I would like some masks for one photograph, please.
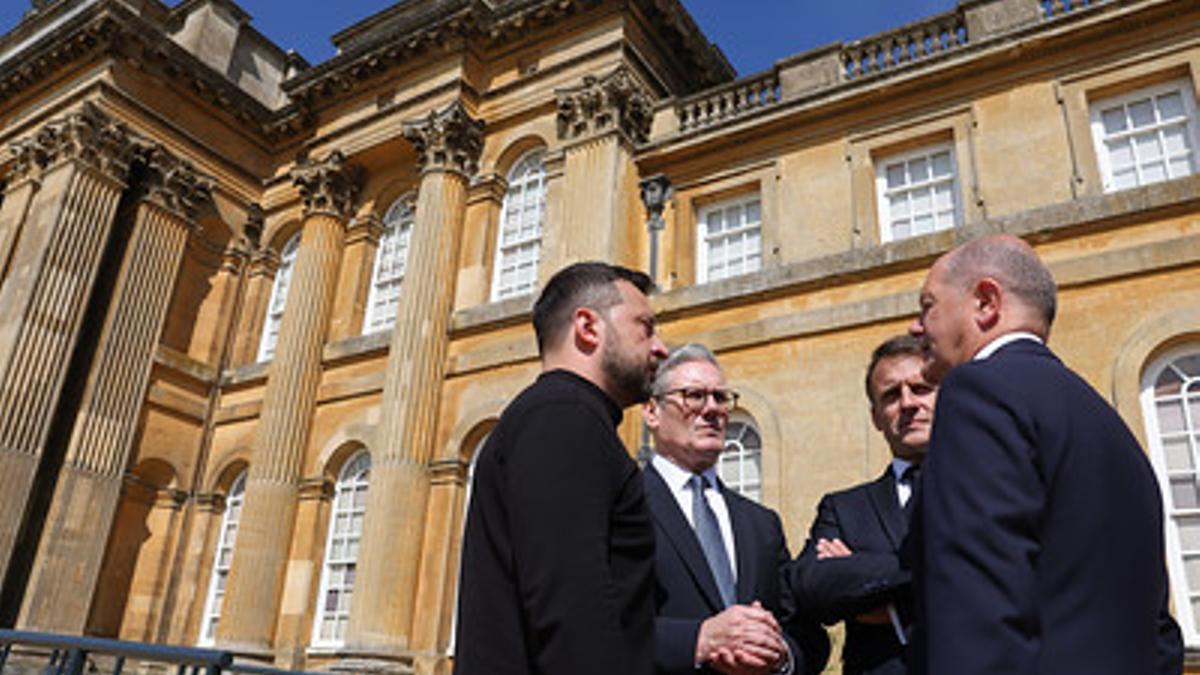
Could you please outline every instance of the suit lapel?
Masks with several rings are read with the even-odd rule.
[[[678,502],[661,476],[650,463],[643,469],[646,498],[653,517],[668,540],[659,544],[669,544],[684,563],[695,583],[715,613],[724,608],[716,583],[693,529],[681,511]]]
[[[881,523],[894,548],[898,549],[908,531],[908,526],[898,500],[895,477],[889,464],[883,475],[872,483],[868,491],[870,500]]]
[[[736,598],[739,603],[747,603],[754,599],[754,590],[757,586],[756,568],[753,557],[760,544],[753,535],[754,531],[746,505],[741,499],[730,493],[723,483],[719,483],[730,518],[731,529],[733,534],[737,561],[736,572]]]

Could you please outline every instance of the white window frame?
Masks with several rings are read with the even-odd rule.
[[[875,160],[876,174],[876,192],[877,214],[881,243],[888,243],[961,226],[964,221],[962,206],[960,174],[953,142],[945,141],[902,152],[880,156]],[[930,188],[930,208],[928,212],[933,218],[933,227],[926,232],[914,233],[912,227],[915,220],[910,201],[909,213],[902,218],[909,220],[910,234],[896,237],[894,224],[901,219],[892,215],[891,199],[894,195],[905,193],[909,194]],[[888,169],[899,164],[904,164],[906,179],[908,178],[908,165],[923,158],[932,168],[933,156],[948,152],[950,167],[950,176],[933,178],[931,169],[929,178],[920,182],[907,182],[902,186],[891,189],[888,185]],[[936,188],[948,184],[950,187],[952,205],[949,220],[945,216],[945,209],[939,209],[935,206]]]
[[[300,232],[296,232],[285,244],[280,254],[280,260],[272,286],[272,292],[264,316],[257,361],[264,362],[273,358],[286,304],[287,295],[301,237]]]
[[[331,506],[318,595],[313,615],[312,646],[316,648],[336,648],[344,646],[345,640],[344,632],[349,620],[354,593],[354,579],[347,584],[342,580],[348,571],[352,576],[356,571],[358,554],[362,537],[372,459],[366,449],[356,452],[347,460],[339,473]],[[334,621],[336,633],[331,637],[322,635],[322,627],[326,620]],[[338,606],[332,610],[327,607],[327,596],[337,592]],[[348,528],[339,533],[338,525],[343,516]],[[350,552],[335,557],[339,546]]]
[[[216,631],[219,622],[226,583],[230,572],[239,521],[244,500],[247,471],[242,471],[233,481],[225,498],[224,511],[218,536],[212,559],[212,566],[204,608],[199,629],[198,646],[210,646],[215,643]],[[223,552],[227,555],[222,563]]]
[[[405,273],[410,238],[415,218],[410,198],[402,197],[394,202],[388,209],[383,219],[384,228],[377,248],[362,333],[366,334],[389,330],[394,326],[399,295]]]
[[[1168,470],[1168,460],[1159,423],[1155,383],[1165,370],[1183,357],[1200,355],[1200,343],[1193,343],[1174,348],[1157,359],[1146,370],[1142,381],[1141,404],[1152,466],[1158,479],[1164,502],[1165,545],[1176,618],[1188,647],[1200,647],[1200,621],[1196,618],[1200,610],[1200,580],[1194,588],[1189,589],[1185,557],[1200,563],[1200,549],[1185,552],[1177,519],[1181,517],[1200,519],[1200,508],[1175,509],[1171,478],[1200,480],[1200,419],[1193,417],[1185,396],[1183,409],[1185,430],[1177,433],[1185,438],[1190,436],[1189,447],[1191,468],[1172,472]],[[1200,400],[1200,376],[1185,382],[1193,397]]]
[[[705,283],[756,272],[762,269],[763,250],[762,241],[762,200],[759,191],[701,206],[697,211],[696,223],[697,239],[696,271],[697,283]],[[714,246],[720,243],[723,247],[738,243],[741,252],[736,259],[740,267],[737,272],[729,273],[730,257],[722,261],[722,272],[716,273],[710,269]],[[719,233],[709,233],[709,221],[711,214],[722,214],[723,227]],[[723,220],[732,209],[739,209],[741,223],[731,230]],[[753,204],[759,216],[754,220],[747,218],[748,207]],[[746,251],[747,246],[755,247],[753,251]]]
[[[719,458],[717,468],[718,474],[725,486],[754,501],[762,502],[762,468],[763,438],[761,430],[752,418],[736,410],[730,417],[725,435],[725,450]],[[747,481],[745,467],[747,462],[757,464],[758,481]],[[747,442],[747,430],[751,431],[758,442],[757,448]]]
[[[1089,104],[1092,137],[1100,171],[1104,192],[1112,192],[1141,186],[1194,174],[1200,171],[1200,121],[1197,115],[1196,97],[1191,84],[1187,79],[1178,79],[1145,87],[1116,96],[1099,99]],[[1135,185],[1117,188],[1108,144],[1114,138],[1123,139],[1155,132],[1160,148],[1163,141],[1162,130],[1180,125],[1184,127],[1183,139],[1191,145],[1187,153],[1189,166],[1186,173],[1173,174],[1170,162],[1164,156],[1163,161],[1166,178],[1146,181],[1143,177],[1143,165],[1138,158],[1137,144],[1131,144],[1131,150],[1134,154]],[[1133,103],[1155,98],[1177,92],[1182,100],[1184,117],[1165,121],[1159,119],[1161,112],[1158,106],[1154,106],[1156,120],[1154,124],[1136,129],[1127,129],[1112,136],[1106,135],[1102,113],[1117,107],[1126,107]]]
[[[465,537],[466,519],[472,496],[474,476],[479,456],[492,431],[488,431],[477,443],[468,466],[464,494],[461,521],[459,529],[460,543]],[[452,620],[447,648],[447,655],[452,657],[455,653],[457,629],[460,588],[456,584],[454,592]],[[461,544],[459,548],[460,553],[459,570],[456,579],[462,580],[461,567]]]
[[[523,296],[533,293],[537,286],[543,232],[545,228],[546,176],[544,161],[544,150],[539,149],[526,153],[515,162],[507,177],[508,184],[501,212],[491,286],[491,301]],[[518,278],[505,284],[505,274],[510,271]]]

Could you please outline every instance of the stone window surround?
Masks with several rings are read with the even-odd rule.
[[[1149,52],[1082,72],[1059,81],[1056,87],[1067,130],[1075,173],[1075,192],[1077,196],[1104,194],[1100,164],[1091,130],[1091,107],[1094,102],[1131,93],[1136,90],[1180,79],[1190,80],[1193,93],[1200,93],[1200,69],[1194,64],[1194,48],[1184,46]]]
[[[1111,160],[1104,150],[1107,137],[1104,132],[1101,111],[1126,105],[1138,99],[1155,98],[1163,94],[1176,93],[1181,96],[1184,109],[1184,125],[1191,144],[1190,173],[1197,173],[1200,154],[1200,128],[1200,119],[1197,115],[1195,93],[1188,78],[1178,78],[1127,91],[1114,96],[1092,99],[1090,103],[1091,133],[1096,151],[1098,167],[1100,171],[1103,189],[1110,192],[1125,189],[1116,187],[1111,176],[1112,168],[1109,164]],[[1127,130],[1135,135],[1141,135],[1147,131],[1148,127]],[[1180,174],[1175,176],[1169,176],[1163,179],[1167,180],[1189,174]],[[1134,162],[1140,169],[1141,163]],[[1135,187],[1147,182],[1139,182]]]
[[[760,231],[762,263],[760,270],[777,264],[780,250],[779,233],[772,230],[778,202],[778,192],[776,163],[771,161],[715,175],[711,180],[700,182],[681,182],[673,185],[674,195],[664,210],[664,218],[667,222],[661,255],[665,256],[665,265],[657,282],[663,290],[702,284],[698,245],[700,234],[699,216],[704,209],[719,203],[746,197],[757,193],[760,200]]]
[[[937,144],[949,144],[953,151],[957,182],[958,224],[978,222],[986,218],[984,199],[980,191],[974,159],[973,117],[969,105],[942,111],[934,115],[914,118],[864,134],[850,136],[847,140],[847,159],[851,173],[855,240],[865,246],[886,244],[882,236],[883,223],[880,219],[881,208],[876,183],[879,163],[902,154]]]

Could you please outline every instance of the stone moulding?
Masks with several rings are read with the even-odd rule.
[[[347,164],[341,151],[334,150],[322,160],[312,160],[306,157],[300,158],[291,172],[292,182],[298,189],[304,208],[305,217],[317,214],[329,215],[344,221],[351,217],[362,180],[362,171],[360,167]]]
[[[413,145],[417,153],[418,163],[422,171],[439,170],[454,171],[469,177],[474,175],[478,168],[478,161],[482,151],[484,124],[470,115],[461,101],[455,100],[442,110],[432,111],[423,119],[405,122],[403,126],[403,134]]]
[[[557,127],[559,140],[574,140],[611,131],[617,131],[633,144],[640,144],[648,141],[653,115],[653,101],[647,90],[633,75],[629,67],[623,64],[605,76],[599,77],[587,75],[581,86],[557,90]]]

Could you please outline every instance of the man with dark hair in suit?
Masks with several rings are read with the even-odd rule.
[[[913,652],[915,672],[937,675],[1018,675],[1085,673],[1089,675],[1178,674],[1182,669],[1182,644],[1178,628],[1167,612],[1162,503],[1157,482],[1146,456],[1117,413],[1084,380],[1063,365],[1045,345],[1056,310],[1056,286],[1051,274],[1025,242],[1007,234],[974,239],[942,256],[930,270],[920,294],[920,314],[909,330],[928,346],[928,375],[942,379],[928,461],[923,470],[910,539],[917,606],[917,637]]]
[[[659,367],[651,398],[644,407],[645,420],[655,439],[655,454],[643,471],[646,493],[656,530],[655,599],[656,671],[661,674],[689,675],[716,671],[735,674],[816,673],[822,669],[828,657],[828,640],[822,627],[797,615],[784,575],[789,556],[778,514],[726,488],[716,475],[715,465],[725,446],[725,433],[730,411],[737,406],[737,393],[728,388],[716,357],[702,345],[690,344],[677,348]]]
[[[647,275],[604,263],[575,263],[557,273],[545,286],[532,311],[542,364],[543,373],[507,407],[478,456],[464,536],[455,661],[457,675],[499,675],[620,674],[648,675],[653,672],[653,576],[654,536],[638,470],[615,432],[624,407],[647,400],[658,361],[666,355],[647,296],[651,285]]]
[[[893,459],[880,478],[822,497],[804,549],[798,557],[792,571],[792,584],[798,601],[826,623],[845,621],[846,640],[841,653],[845,675],[903,675],[908,672],[903,658],[912,622],[911,576],[899,553],[906,534],[916,474],[925,456],[932,426],[937,387],[923,377],[924,352],[920,341],[906,334],[888,339],[875,349],[866,372],[865,384],[873,425],[884,435]]]

